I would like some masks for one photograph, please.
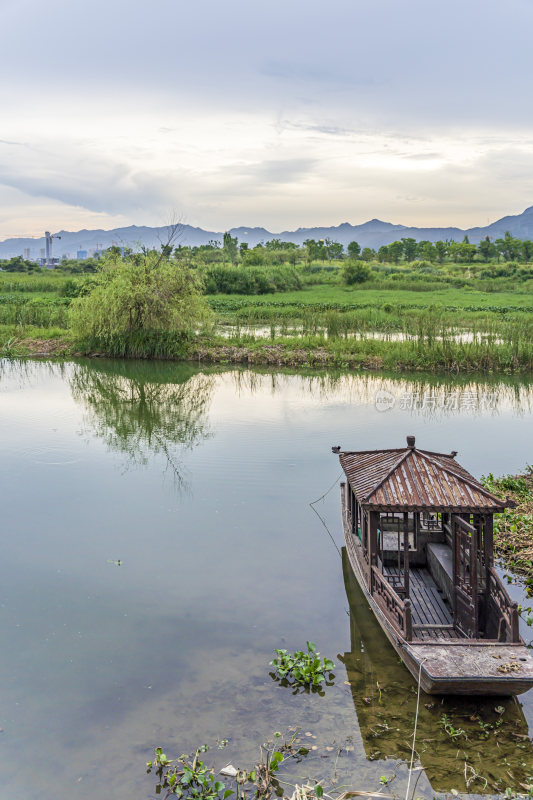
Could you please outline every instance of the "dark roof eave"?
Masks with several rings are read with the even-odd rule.
[[[514,502],[504,502],[500,505],[489,506],[461,505],[429,505],[395,504],[380,504],[368,503],[363,500],[359,503],[364,510],[375,511],[396,511],[400,512],[407,511],[424,511],[444,513],[478,513],[482,514],[491,513],[500,513],[507,508],[515,507]]]

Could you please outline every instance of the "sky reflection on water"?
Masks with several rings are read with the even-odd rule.
[[[341,773],[362,788],[376,788],[385,765],[368,759],[367,735],[339,656],[352,651],[349,605],[339,554],[309,504],[335,483],[340,469],[329,447],[371,448],[401,446],[409,433],[426,449],[458,449],[460,462],[476,475],[518,471],[531,459],[533,386],[524,381],[429,379],[373,375],[328,376],[195,368],[187,365],[97,361],[65,364],[3,362],[0,377],[0,426],[4,551],[1,567],[1,625],[0,700],[1,716],[0,797],[33,797],[33,789],[21,779],[18,757],[24,751],[39,772],[41,798],[148,797],[154,788],[142,769],[153,747],[161,743],[173,755],[222,736],[231,739],[226,750],[214,753],[219,766],[233,759],[244,765],[256,755],[258,743],[275,730],[298,724],[316,734],[318,750],[308,763],[311,772],[329,762],[325,746],[352,737],[353,743],[339,760]],[[338,663],[336,684],[323,697],[293,697],[267,677],[273,647],[299,648],[309,638]],[[404,668],[390,672],[391,654],[377,632],[371,667],[384,683],[398,681],[407,697],[413,683]],[[317,507],[339,547],[342,543],[337,490],[333,489]],[[443,790],[442,778],[429,773],[419,780],[417,794]],[[533,724],[533,696],[521,696],[521,731]],[[398,787],[406,774],[401,753],[391,744],[389,769],[396,764]],[[441,747],[439,717],[427,716]],[[449,780],[460,789],[463,761]],[[401,726],[410,726],[412,715],[396,710]],[[389,397],[387,410],[380,411],[379,392]],[[457,406],[445,401],[453,394],[466,398]]]

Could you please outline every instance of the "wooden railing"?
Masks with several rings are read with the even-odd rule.
[[[490,613],[498,612],[499,616],[496,638],[500,641],[520,642],[519,625],[518,604],[510,598],[500,578],[494,568],[490,568],[488,577],[489,583],[488,590],[489,602],[493,605],[489,612]]]
[[[371,594],[387,618],[407,641],[412,641],[412,627],[411,602],[408,598],[403,602],[377,567],[372,566],[371,571]]]

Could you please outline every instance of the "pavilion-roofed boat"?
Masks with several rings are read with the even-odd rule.
[[[519,634],[518,606],[510,597],[494,566],[493,549],[493,516],[514,504],[493,494],[455,461],[456,452],[445,454],[416,449],[414,437],[408,436],[406,448],[355,452],[332,448],[338,455],[347,480],[341,484],[342,518],[347,551],[353,571],[384,632],[406,666],[428,694],[516,695],[533,687],[533,660]]]

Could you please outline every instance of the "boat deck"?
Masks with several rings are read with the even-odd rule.
[[[461,634],[453,628],[453,618],[449,606],[444,599],[428,569],[424,567],[411,567],[409,570],[410,594],[414,635],[418,639],[455,639],[462,638]],[[384,575],[393,583],[394,578],[398,579],[399,575],[397,567],[384,566]]]

